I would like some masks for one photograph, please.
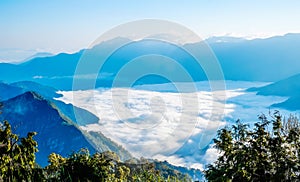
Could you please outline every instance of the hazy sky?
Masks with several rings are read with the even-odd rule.
[[[127,0],[112,0],[108,1],[86,0],[76,0],[72,1],[54,0],[43,1],[33,0],[22,1],[0,0],[0,61],[8,60],[12,53],[17,51],[38,52],[44,51],[57,53],[58,52],[73,52],[89,46],[92,42],[104,32],[117,25],[131,21],[149,18],[158,19],[162,19],[176,22],[189,28],[204,38],[214,35],[257,36],[263,36],[278,35],[293,32],[300,32],[300,0],[253,0],[249,1],[217,0],[195,0],[191,1],[167,0],[153,0],[149,1]]]

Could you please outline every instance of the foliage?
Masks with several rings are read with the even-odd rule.
[[[46,168],[48,175],[48,181],[116,181],[125,179],[128,175],[129,171],[121,166],[117,165],[118,161],[109,157],[115,157],[115,154],[111,152],[100,153],[96,153],[93,155],[91,157],[87,149],[83,149],[77,153],[71,154],[68,158],[64,158],[57,154],[53,153],[49,156],[49,160],[50,164]]]
[[[154,163],[150,163],[149,161],[145,159],[137,160],[133,163],[128,161],[126,163],[122,163],[119,158],[115,153],[111,152],[96,153],[92,155],[89,154],[88,150],[82,149],[81,151],[72,154],[66,158],[54,153],[49,156],[49,160],[50,164],[45,168],[46,173],[47,181],[102,181],[121,182],[125,181],[144,182],[144,181],[155,182],[171,181],[174,182],[179,181],[178,175],[170,175],[166,177],[162,176],[160,171],[155,169]],[[185,181],[191,181],[187,177]]]
[[[83,149],[67,157],[63,157],[59,154],[53,153],[49,155],[49,165],[44,168],[40,168],[35,162],[35,154],[37,151],[37,143],[32,137],[37,134],[34,132],[29,132],[26,138],[19,139],[17,135],[12,133],[11,126],[6,120],[0,127],[0,181],[63,181],[67,182],[78,181],[94,181],[123,182],[127,181],[142,182],[147,181],[152,182],[167,181],[171,182],[182,181],[190,181],[190,178],[182,178],[182,174],[167,167],[165,170],[156,170],[153,162],[150,162],[146,159],[134,160],[134,163],[128,161],[124,163],[121,162],[119,157],[116,153],[107,151],[102,153],[96,153],[91,156],[87,149]]]
[[[173,182],[181,181],[186,182],[191,181],[191,178],[188,176],[183,174],[177,170],[174,169],[166,165],[162,162],[155,161],[146,159],[144,158],[140,158],[139,160],[135,159],[133,159],[126,161],[125,165],[131,170],[130,175],[128,179],[128,181],[136,181],[140,182],[145,181],[155,181],[160,182],[164,181]]]
[[[254,124],[253,129],[249,129],[249,125],[244,124],[239,120],[231,127],[226,127],[218,131],[217,139],[214,139],[215,147],[220,151],[220,155],[215,163],[208,165],[206,170],[204,171],[206,179],[209,181],[297,181],[300,177],[299,169],[300,161],[300,134],[299,121],[295,116],[291,116],[287,119],[284,119],[277,110],[269,121],[265,115],[259,116],[260,122]]]
[[[17,135],[12,133],[10,124],[5,120],[0,126],[0,167],[1,171],[0,172],[0,179],[3,179],[7,181],[23,181],[21,180],[30,181],[36,174],[37,176],[38,168],[35,164],[35,152],[37,152],[37,142],[32,137],[37,134],[34,132],[29,132],[26,138],[19,139]]]

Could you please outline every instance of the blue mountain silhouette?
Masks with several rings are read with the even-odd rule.
[[[119,80],[125,83],[138,72],[148,73],[150,71],[171,73],[174,77],[174,81],[182,81],[180,69],[172,67],[166,59],[170,58],[183,67],[193,80],[198,81],[207,79],[205,73],[200,66],[196,64],[194,58],[185,51],[185,48],[191,48],[196,47],[200,43],[188,44],[181,46],[176,46],[163,42],[150,40],[134,41],[122,47],[113,53],[108,59],[104,59],[105,52],[116,44],[125,43],[129,41],[127,38],[116,38],[99,44],[90,49],[80,51],[73,54],[62,53],[57,55],[48,57],[36,58],[18,65],[3,63],[0,64],[0,79],[10,83],[18,81],[34,81],[42,84],[51,86],[61,90],[72,90],[73,77],[83,52],[85,56],[85,61],[83,75],[75,75],[79,78],[82,76],[82,89],[88,89],[87,83],[91,82],[90,76],[97,78],[95,87],[111,86],[115,76],[119,73],[121,68],[125,68],[133,58],[141,58],[143,64],[137,64],[132,66]],[[225,79],[232,80],[259,81],[277,81],[293,75],[300,73],[300,54],[299,50],[300,44],[300,34],[289,34],[282,36],[278,36],[265,39],[243,40],[239,39],[221,38],[219,42],[217,38],[209,39],[207,41],[218,59],[224,73]],[[168,79],[159,78],[150,75],[140,79],[136,84],[168,82]],[[142,59],[140,56],[153,54],[158,56],[145,56]],[[101,69],[98,65],[105,63]]]

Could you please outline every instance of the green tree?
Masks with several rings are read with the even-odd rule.
[[[65,158],[57,154],[53,153],[49,155],[49,165],[45,169],[47,175],[47,181],[75,181],[120,182],[125,182],[129,181],[138,182],[161,182],[168,181],[172,182],[183,181],[190,181],[190,179],[185,176],[180,179],[176,176],[183,176],[178,173],[175,175],[171,175],[175,172],[170,170],[170,175],[166,177],[162,175],[160,170],[155,169],[155,164],[143,158],[132,163],[122,163],[116,153],[108,151],[101,153],[96,153],[91,156],[88,151],[89,150],[83,149],[78,152],[72,154],[68,157]]]
[[[47,172],[48,176],[48,181],[125,181],[130,171],[125,165],[121,165],[119,158],[115,153],[111,152],[96,153],[90,156],[88,149],[81,149],[79,152],[71,154],[69,157],[65,158],[59,155],[54,153],[50,154],[49,159],[49,165],[45,168]]]
[[[204,171],[206,179],[209,181],[287,181],[294,181],[300,179],[299,169],[300,133],[299,122],[297,118],[291,115],[287,120],[282,121],[282,117],[277,110],[269,121],[265,115],[259,116],[260,122],[254,124],[253,130],[238,120],[232,127],[226,127],[218,131],[217,138],[214,139],[215,147],[219,150],[220,155],[215,163],[208,165],[206,170]]]
[[[32,137],[37,134],[34,132],[29,132],[26,138],[19,139],[19,137],[11,131],[11,126],[8,121],[4,121],[0,126],[0,166],[1,172],[0,176],[2,180],[7,181],[20,181],[24,180],[26,181],[30,181],[34,175],[35,171],[35,154],[38,150],[37,149],[37,142]]]

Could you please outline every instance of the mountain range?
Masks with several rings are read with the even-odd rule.
[[[293,75],[300,73],[300,64],[299,60],[300,56],[299,48],[300,44],[300,34],[287,34],[283,36],[277,36],[264,39],[258,39],[238,41],[215,41],[209,44],[216,55],[223,69],[226,80],[238,80],[257,81],[272,82],[281,80]]]
[[[202,43],[185,44],[180,47],[164,42],[151,40],[137,41],[131,41],[128,39],[119,37],[114,39],[103,42],[89,49],[79,51],[73,54],[62,53],[54,56],[44,57],[39,57],[20,64],[0,63],[0,70],[1,72],[0,79],[9,83],[26,80],[36,82],[56,88],[60,90],[72,90],[73,76],[75,72],[82,55],[87,59],[82,72],[83,75],[75,75],[82,80],[82,85],[80,89],[89,89],[83,84],[91,81],[91,77],[98,78],[95,87],[109,87],[120,69],[130,62],[134,58],[147,54],[151,54],[162,55],[157,57],[153,56],[142,58],[142,65],[138,64],[134,65],[128,69],[126,77],[121,77],[122,81],[130,80],[139,72],[146,72],[150,70],[155,72],[170,71],[176,73],[180,73],[180,69],[175,67],[170,70],[170,62],[164,58],[169,57],[181,65],[191,76],[194,81],[206,80],[207,78],[204,71],[195,61],[193,57],[185,51],[185,48],[192,49]],[[300,34],[285,34],[287,35],[273,37],[265,39],[257,39],[251,40],[223,37],[207,39],[206,41],[218,59],[223,71],[225,79],[230,80],[259,81],[265,81],[272,82],[281,80],[293,75],[300,73],[300,63],[298,59],[300,56],[298,49],[300,46]],[[169,82],[168,80],[158,77],[151,76],[143,78],[134,84],[148,84]],[[105,61],[103,56],[114,46],[126,42],[131,42],[116,51]],[[181,74],[175,74],[172,81],[184,81]],[[100,64],[103,64],[102,70],[98,70]]]

